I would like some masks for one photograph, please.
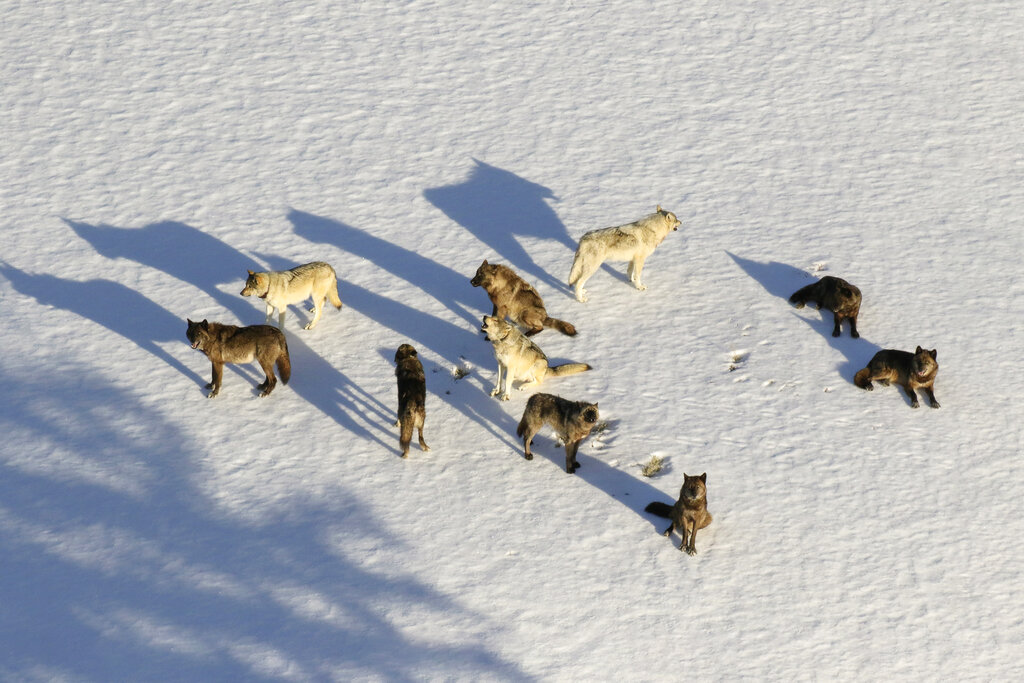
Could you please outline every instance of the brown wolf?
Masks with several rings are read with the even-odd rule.
[[[932,408],[940,408],[934,394],[933,387],[938,368],[936,349],[926,350],[919,345],[913,353],[904,351],[888,349],[877,352],[865,368],[857,372],[854,378],[855,385],[869,391],[873,390],[872,381],[877,381],[884,386],[893,381],[902,386],[910,398],[912,408],[920,407],[915,389],[922,388],[926,392]]]
[[[425,404],[426,392],[424,371],[415,348],[409,344],[403,344],[398,347],[395,356],[397,385],[398,389],[398,421],[395,426],[400,426],[400,444],[403,458],[407,458],[414,428],[418,429],[420,450],[427,451],[431,450],[422,437],[425,418]]]
[[[569,401],[553,394],[539,393],[530,397],[517,428],[517,434],[523,438],[525,457],[528,461],[533,458],[530,446],[533,438],[545,424],[550,425],[564,442],[566,454],[566,472],[572,475],[579,466],[576,456],[580,443],[594,428],[599,418],[598,404],[579,401]]]
[[[291,368],[287,344],[284,334],[277,328],[267,325],[255,325],[243,327],[204,321],[198,322],[187,320],[187,338],[193,348],[201,350],[212,362],[212,381],[205,386],[210,390],[209,399],[218,396],[221,386],[224,363],[247,363],[257,360],[266,375],[266,381],[257,386],[261,391],[260,396],[268,396],[277,384],[273,368],[275,362],[283,383],[288,384]]]
[[[681,223],[673,213],[662,209],[659,204],[655,213],[629,224],[589,231],[580,238],[568,280],[569,285],[574,287],[576,297],[579,302],[587,302],[587,296],[584,285],[605,260],[628,261],[627,273],[632,284],[639,290],[646,290],[640,279],[646,259],[665,238],[669,232],[677,230]]]
[[[696,531],[704,528],[712,522],[712,515],[707,511],[706,490],[706,472],[699,476],[691,476],[684,473],[684,481],[677,501],[671,506],[662,502],[656,501],[646,505],[645,512],[671,519],[671,524],[662,534],[668,538],[674,530],[678,530],[682,538],[680,549],[691,555],[696,555],[695,541]]]
[[[481,330],[492,344],[495,357],[498,362],[498,377],[491,396],[500,394],[500,400],[510,400],[509,389],[517,378],[525,380],[518,388],[522,391],[538,385],[549,375],[556,376],[572,375],[592,369],[590,365],[583,363],[568,363],[557,366],[550,366],[547,357],[539,347],[513,324],[493,316],[484,316]]]
[[[471,286],[484,288],[493,304],[492,316],[502,319],[508,318],[526,328],[526,335],[531,336],[541,331],[545,327],[553,328],[571,337],[578,333],[572,324],[548,316],[542,299],[533,287],[519,276],[509,267],[499,264],[490,264],[485,259],[471,280]]]
[[[338,294],[336,274],[332,266],[324,262],[311,262],[286,271],[255,272],[250,270],[244,287],[240,294],[244,296],[256,295],[266,302],[266,322],[270,324],[274,308],[278,310],[278,327],[283,328],[284,320],[287,306],[311,298],[314,305],[310,310],[315,316],[304,328],[308,330],[313,329],[320,319],[325,299],[329,299],[332,305],[338,310],[343,306]]]
[[[824,276],[819,280],[798,290],[790,297],[789,302],[798,308],[802,308],[806,302],[811,301],[816,303],[818,309],[824,308],[834,313],[834,329],[831,336],[838,337],[841,333],[840,324],[845,319],[850,320],[851,336],[856,339],[860,336],[857,330],[857,319],[862,298],[860,290],[855,286],[840,278],[832,276]]]

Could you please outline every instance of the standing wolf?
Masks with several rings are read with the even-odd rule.
[[[811,301],[816,303],[818,309],[824,308],[834,313],[834,329],[832,333],[832,337],[839,337],[841,333],[840,323],[845,319],[849,319],[852,338],[856,338],[860,336],[857,330],[857,319],[862,298],[859,288],[838,277],[830,276],[824,276],[819,280],[798,290],[790,297],[789,302],[798,308],[802,308],[806,302]]]
[[[291,368],[286,339],[280,330],[268,325],[256,325],[241,327],[206,321],[196,322],[187,319],[187,338],[193,348],[201,350],[212,362],[212,381],[205,386],[210,390],[209,399],[218,396],[221,386],[224,363],[247,363],[257,360],[266,375],[266,381],[257,386],[261,391],[260,396],[268,396],[277,384],[273,368],[276,363],[282,382],[288,384]]]
[[[338,310],[343,306],[338,294],[336,273],[332,266],[324,262],[311,262],[286,271],[255,272],[249,269],[245,286],[241,292],[242,296],[255,295],[266,301],[266,322],[270,324],[274,308],[278,311],[278,327],[283,329],[286,310],[287,306],[311,298],[314,305],[309,311],[315,313],[313,318],[304,328],[308,330],[314,329],[320,318],[325,299],[329,299],[332,305]]]
[[[419,443],[422,451],[430,451],[429,446],[424,442],[423,431],[425,416],[425,404],[426,392],[424,371],[416,350],[412,345],[403,343],[399,346],[395,355],[397,385],[398,389],[398,421],[395,426],[400,426],[400,444],[402,451],[401,458],[407,458],[414,428],[418,429]]]
[[[630,224],[590,231],[581,237],[570,272],[568,284],[575,287],[575,295],[578,301],[587,302],[587,296],[584,285],[605,260],[629,261],[627,272],[631,282],[637,289],[643,291],[647,287],[641,283],[641,275],[646,259],[671,231],[676,231],[681,223],[673,213],[663,210],[659,205],[654,213]]]
[[[548,316],[542,299],[533,287],[519,276],[509,267],[499,264],[490,264],[485,259],[471,280],[471,285],[475,287],[484,287],[493,305],[492,316],[502,319],[507,318],[526,327],[526,335],[531,336],[541,331],[545,327],[554,328],[566,335],[573,336],[577,333],[572,324]]]
[[[573,474],[580,466],[576,460],[576,455],[581,441],[589,435],[599,419],[598,404],[579,401],[570,401],[555,395],[543,393],[537,393],[530,397],[517,428],[517,434],[523,438],[526,460],[532,460],[531,441],[546,423],[552,427],[565,444],[566,460],[566,473]]]
[[[857,372],[854,378],[855,385],[869,391],[873,390],[872,381],[877,381],[881,384],[886,385],[893,381],[903,387],[911,400],[911,408],[919,407],[916,389],[921,388],[925,390],[932,408],[940,408],[934,394],[933,387],[938,368],[937,359],[937,349],[927,350],[918,345],[914,353],[897,350],[887,349],[877,352],[865,368]]]
[[[655,500],[646,506],[645,511],[658,516],[671,519],[671,524],[662,534],[669,538],[674,530],[678,530],[682,538],[680,549],[691,555],[696,555],[695,541],[696,531],[704,528],[712,522],[712,515],[707,511],[706,490],[706,472],[699,476],[691,476],[684,473],[684,480],[678,500],[672,506]]]
[[[482,330],[493,345],[495,357],[498,362],[498,377],[491,396],[501,394],[501,400],[510,400],[509,389],[517,378],[525,381],[519,387],[520,391],[540,384],[547,375],[560,376],[575,374],[591,369],[590,365],[582,363],[569,363],[553,367],[548,364],[548,359],[537,345],[512,324],[493,316],[483,316]]]

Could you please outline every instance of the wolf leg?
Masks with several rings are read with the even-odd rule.
[[[637,290],[644,291],[648,288],[641,283],[641,276],[644,265],[645,258],[637,256],[632,261],[631,260],[627,269],[631,281]]]
[[[322,312],[324,300],[322,298],[318,300],[314,300],[314,306],[311,310],[315,313],[313,319],[306,325],[304,329],[309,330],[313,329],[320,319]]]
[[[275,307],[268,302],[266,305],[266,313],[265,324],[272,324],[272,320]]]
[[[273,361],[265,361],[262,357],[259,361],[261,367],[266,375],[266,381],[257,386],[261,390],[260,397],[266,397],[271,393],[276,385],[277,381],[273,369]]]
[[[696,554],[695,541],[697,526],[696,522],[694,522],[690,531],[688,541],[680,545],[680,549],[682,550],[685,544],[685,551],[692,556]]]
[[[839,337],[841,334],[841,323],[843,318],[840,314],[836,313],[834,315],[834,328],[832,334],[833,337]]]
[[[910,408],[919,408],[919,402],[916,391],[909,385],[901,385],[908,395],[911,401]]]
[[[857,330],[857,316],[849,317],[851,329],[851,337],[855,338],[859,338],[859,334]]]
[[[499,361],[498,366],[496,382],[494,387],[490,393],[491,396],[495,396],[501,393],[503,385],[503,370],[504,368],[503,364]]]
[[[212,362],[212,381],[207,386],[211,391],[207,398],[213,398],[217,396],[220,390],[221,386],[223,370],[223,363]]]
[[[566,453],[566,472],[573,475],[579,467],[576,457],[577,451],[579,447],[580,441],[567,442],[565,447]]]
[[[924,387],[925,392],[928,397],[932,408],[939,408],[940,406],[935,397],[934,392],[932,387]]]
[[[674,522],[672,522],[669,526],[662,534],[662,535],[666,537],[670,537],[675,526]]]
[[[430,447],[426,443],[424,439],[423,432],[423,428],[421,425],[418,429],[419,444],[422,451],[430,451]]]
[[[278,308],[279,315],[278,316],[278,328],[283,330],[286,311],[286,306],[281,306],[283,307]]]

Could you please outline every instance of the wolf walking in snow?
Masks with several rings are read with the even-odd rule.
[[[255,325],[242,327],[211,322],[205,319],[199,323],[187,319],[187,338],[193,348],[202,351],[212,363],[212,381],[205,386],[210,390],[209,399],[217,396],[221,387],[224,363],[247,363],[257,360],[266,375],[266,380],[258,386],[261,397],[268,396],[276,385],[277,380],[273,370],[275,363],[283,383],[288,384],[291,368],[286,339],[280,330],[268,325]]]
[[[338,294],[336,273],[332,266],[324,262],[311,262],[286,271],[255,272],[249,269],[247,279],[241,295],[246,296],[254,295],[266,301],[266,323],[271,323],[273,311],[278,310],[278,327],[283,329],[286,310],[287,306],[311,298],[314,305],[309,311],[315,313],[313,318],[304,328],[309,330],[313,329],[320,319],[325,298],[337,309],[341,309],[342,303]]]
[[[545,424],[550,425],[562,440],[565,446],[566,458],[565,471],[572,475],[579,467],[576,456],[581,441],[588,436],[599,420],[598,404],[581,401],[571,401],[552,394],[538,393],[530,397],[517,428],[517,433],[523,440],[526,460],[532,460],[531,443],[535,435],[542,429]]]

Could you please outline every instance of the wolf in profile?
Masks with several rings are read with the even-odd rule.
[[[425,404],[426,392],[424,371],[416,350],[411,344],[403,343],[398,348],[395,355],[397,385],[398,389],[398,420],[395,425],[400,427],[400,444],[402,451],[401,458],[407,458],[414,428],[418,430],[420,450],[427,451],[431,450],[422,437],[425,418]]]
[[[598,404],[581,401],[570,401],[555,395],[543,393],[537,393],[530,397],[517,428],[517,433],[523,440],[526,460],[532,460],[531,443],[533,438],[546,424],[552,427],[565,444],[566,459],[565,470],[572,475],[580,465],[575,459],[581,441],[588,436],[599,420]]]
[[[654,213],[630,224],[590,231],[581,236],[567,283],[575,288],[575,295],[578,301],[587,302],[587,295],[584,285],[605,260],[628,261],[627,273],[632,284],[641,292],[647,288],[640,282],[645,260],[665,238],[669,232],[677,230],[681,223],[673,213],[663,210],[659,205]]]
[[[548,364],[548,359],[538,346],[511,323],[493,316],[484,316],[481,329],[492,344],[496,360],[498,361],[498,377],[494,388],[491,392],[492,396],[500,394],[500,400],[510,400],[509,389],[517,378],[525,381],[518,388],[522,390],[539,385],[548,375],[561,376],[574,374],[590,370],[592,366],[582,363],[569,363],[553,367]]]
[[[824,276],[819,280],[798,290],[790,297],[789,302],[797,308],[801,308],[809,301],[816,303],[818,309],[824,308],[834,313],[834,329],[831,336],[838,337],[841,333],[840,323],[847,318],[850,322],[851,337],[856,338],[860,336],[857,330],[857,319],[862,298],[859,288],[840,278],[832,276]]]
[[[304,328],[308,330],[313,329],[320,319],[325,298],[338,310],[343,306],[338,294],[336,273],[332,266],[324,262],[311,262],[286,271],[255,272],[249,269],[245,285],[241,292],[242,296],[255,295],[266,301],[266,323],[271,323],[274,308],[278,310],[278,327],[283,329],[286,310],[287,306],[311,298],[314,305],[310,310],[315,316]]]
[[[206,321],[197,322],[187,319],[187,338],[193,348],[201,350],[212,362],[212,381],[205,386],[210,390],[209,399],[217,396],[221,387],[224,363],[247,363],[257,360],[266,375],[266,381],[257,386],[261,391],[260,396],[268,396],[277,384],[273,368],[276,363],[282,382],[287,384],[290,378],[291,367],[287,344],[284,334],[277,328],[267,325],[255,325],[242,327]]]
[[[493,305],[492,316],[502,319],[506,318],[525,327],[527,336],[531,336],[541,331],[545,327],[553,328],[569,336],[576,336],[576,330],[572,324],[548,316],[542,299],[533,287],[519,276],[509,267],[499,264],[491,264],[485,259],[471,280],[471,285],[475,287],[484,287]]]
[[[663,502],[655,501],[646,506],[645,511],[671,520],[671,524],[662,534],[669,538],[674,530],[678,530],[682,538],[680,549],[691,555],[696,555],[695,541],[696,531],[707,527],[713,520],[707,509],[706,492],[706,472],[699,476],[691,476],[684,473],[684,481],[677,501],[671,506]]]
[[[856,373],[854,380],[855,385],[869,391],[873,390],[872,381],[877,381],[884,386],[895,382],[904,388],[910,399],[912,408],[920,407],[915,389],[921,388],[927,393],[932,409],[941,407],[935,397],[933,387],[938,368],[936,349],[926,350],[919,345],[913,353],[899,350],[885,349],[876,353],[866,367]]]

